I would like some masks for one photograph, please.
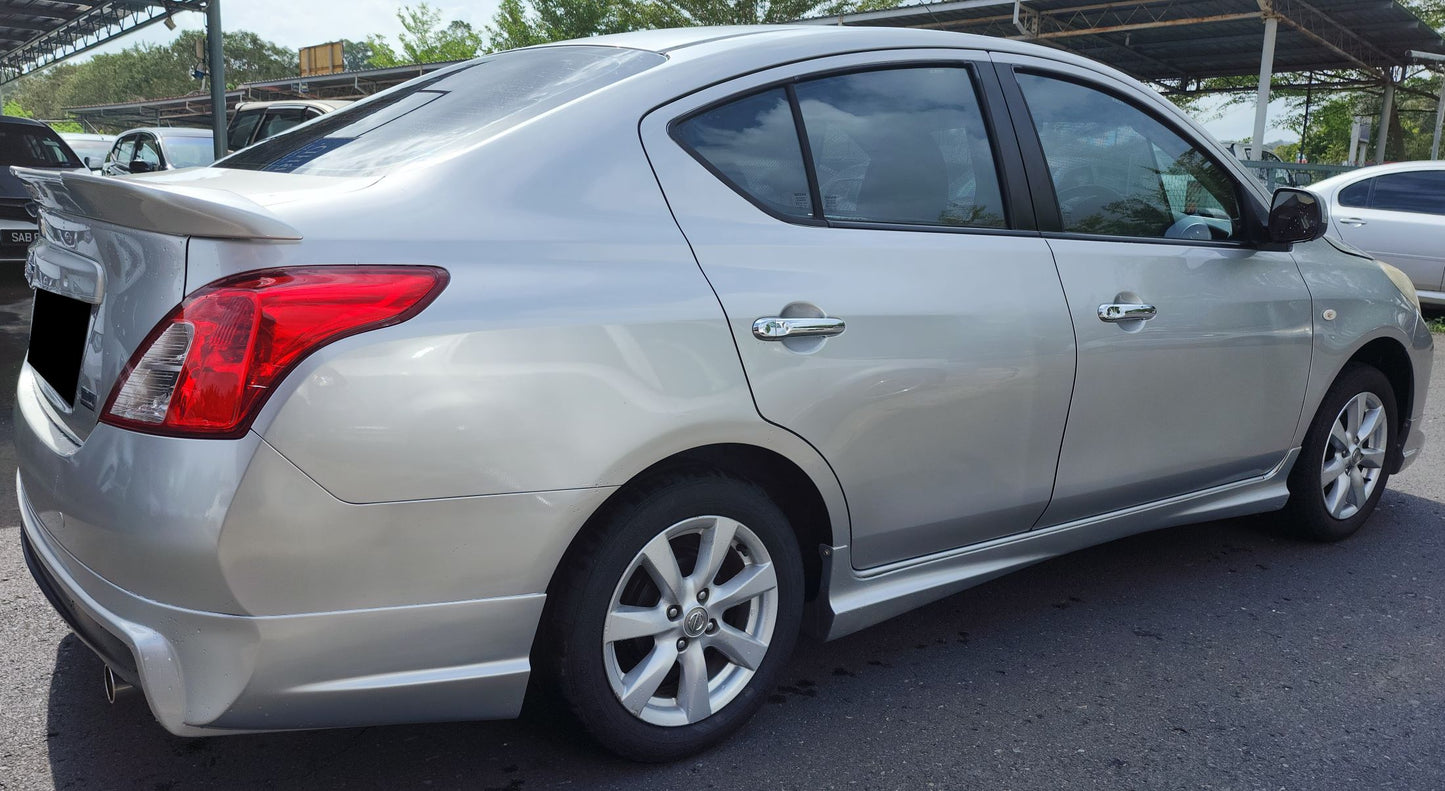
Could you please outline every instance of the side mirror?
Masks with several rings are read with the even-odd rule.
[[[85,168],[89,170],[94,170],[98,169],[91,157],[87,155],[82,157],[82,161]]]
[[[1268,235],[1271,242],[1279,244],[1289,244],[1312,241],[1323,236],[1327,228],[1327,219],[1324,208],[1316,196],[1307,191],[1293,188],[1282,188],[1275,191],[1268,221]]]
[[[147,173],[154,172],[155,168],[152,163],[144,160],[136,159],[131,162],[129,170],[133,174]]]

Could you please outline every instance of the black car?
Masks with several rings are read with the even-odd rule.
[[[47,125],[32,120],[9,116],[0,116],[0,261],[24,260],[30,244],[37,238],[38,228],[30,198],[21,181],[12,174],[11,166],[52,169],[80,169],[85,166],[63,139]]]

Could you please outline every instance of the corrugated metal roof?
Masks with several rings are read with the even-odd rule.
[[[1014,0],[957,0],[805,21],[809,23],[933,28],[1037,41],[1104,62],[1146,80],[1252,75],[1259,72],[1265,13],[1280,18],[1275,58],[1275,72],[1357,68],[1381,69],[1408,64],[1411,49],[1445,53],[1445,40],[1397,0],[1267,0],[1263,11],[1259,0],[1027,0],[1021,6],[1021,22],[1031,33],[1025,36],[1014,23]]]
[[[97,46],[118,36],[163,20],[173,12],[202,10],[204,0],[18,0],[0,0],[0,85],[50,64]]]

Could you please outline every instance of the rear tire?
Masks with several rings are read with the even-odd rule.
[[[1282,513],[1287,530],[1298,537],[1325,542],[1341,541],[1357,532],[1375,508],[1389,480],[1388,464],[1389,450],[1398,423],[1396,397],[1388,379],[1377,368],[1352,362],[1345,368],[1325,396],[1307,434],[1300,455],[1289,477],[1290,500]]]
[[[586,730],[607,749],[629,759],[648,762],[675,761],[718,743],[742,726],[760,707],[789,659],[801,623],[803,574],[796,538],[781,510],[756,485],[717,473],[693,473],[669,476],[632,494],[607,512],[569,558],[549,609],[549,638],[542,644],[563,699]]]

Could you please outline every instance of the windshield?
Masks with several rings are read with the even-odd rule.
[[[170,166],[174,168],[196,167],[208,165],[215,161],[213,140],[209,137],[168,137],[163,140],[165,155]]]
[[[484,140],[559,106],[665,61],[665,57],[651,52],[596,46],[557,46],[500,53],[412,81],[228,157],[217,163],[218,167],[331,176],[380,176],[401,164]]]
[[[57,134],[47,127],[13,124],[0,125],[0,166],[16,166],[46,168],[80,168],[84,166]]]

